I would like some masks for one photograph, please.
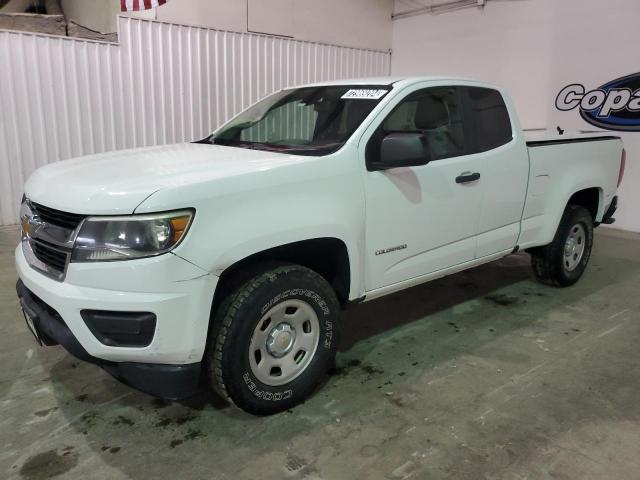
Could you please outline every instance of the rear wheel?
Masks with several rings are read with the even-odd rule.
[[[575,284],[580,278],[586,269],[591,253],[593,242],[593,220],[589,211],[582,206],[567,205],[554,239],[552,243],[546,246],[537,248],[531,251],[532,266],[534,274],[539,281],[554,286],[565,287]]]
[[[208,364],[209,375],[215,389],[240,408],[253,414],[270,414],[285,410],[307,398],[334,362],[337,345],[336,326],[340,307],[334,291],[324,278],[308,268],[296,265],[285,265],[264,270],[243,284],[222,303],[214,319],[214,327],[210,340]]]

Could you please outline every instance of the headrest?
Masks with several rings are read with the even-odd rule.
[[[419,100],[416,111],[415,118],[415,126],[420,130],[431,130],[450,124],[449,113],[443,101],[431,95],[427,95]]]

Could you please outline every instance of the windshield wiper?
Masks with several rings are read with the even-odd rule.
[[[334,142],[330,143],[313,145],[286,145],[278,146],[280,151],[317,151],[321,150],[330,149],[341,146],[344,142]]]
[[[234,147],[283,153],[291,152],[292,153],[316,152],[326,150],[332,150],[338,148],[343,145],[343,142],[333,142],[324,144],[308,145],[293,145],[277,144],[262,142],[255,142],[235,140],[219,139],[214,138],[209,142],[218,145]]]

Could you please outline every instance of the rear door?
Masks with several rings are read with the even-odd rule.
[[[515,116],[511,115],[503,94],[496,89],[472,86],[464,87],[464,95],[467,106],[466,113],[471,129],[470,153],[478,160],[482,175],[481,179],[483,190],[481,209],[479,213],[476,259],[514,248],[518,239],[528,182],[529,166],[528,154],[525,140],[520,133],[520,127]]]

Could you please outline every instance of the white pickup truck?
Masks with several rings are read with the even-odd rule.
[[[99,365],[126,383],[153,395],[175,400],[193,393],[204,378],[233,403],[251,413],[268,414],[288,408],[308,397],[335,360],[341,308],[350,303],[366,301],[525,250],[531,254],[534,276],[553,286],[569,286],[581,277],[589,261],[595,225],[612,222],[625,163],[621,139],[603,135],[549,135],[527,140],[506,92],[492,84],[452,78],[376,78],[325,83],[282,90],[256,103],[202,141],[106,153],[50,164],[36,171],[27,182],[21,210],[22,241],[14,253],[19,277],[17,291],[28,326],[43,345],[61,344],[74,356]]]

